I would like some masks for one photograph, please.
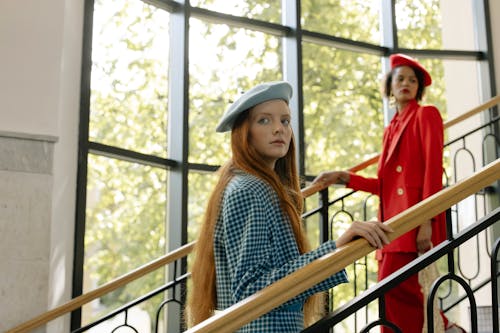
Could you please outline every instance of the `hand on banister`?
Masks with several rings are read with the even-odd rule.
[[[307,188],[302,189],[302,194],[305,198],[309,196],[324,189],[333,184],[345,184],[349,182],[350,178],[350,174],[345,171],[331,171],[327,172],[323,172],[318,175]]]
[[[354,221],[350,226],[336,241],[336,246],[338,247],[342,246],[355,239],[359,237],[365,238],[369,243],[372,246],[380,250],[384,245],[390,244],[390,241],[386,233],[390,233],[394,230],[389,226],[383,223],[376,221],[368,221],[366,222]]]
[[[350,180],[350,175],[348,172],[344,171],[329,171],[327,172],[323,172],[321,173],[313,180],[312,185],[316,183],[320,183],[321,184],[325,187],[329,186],[333,184],[345,184],[349,182]]]

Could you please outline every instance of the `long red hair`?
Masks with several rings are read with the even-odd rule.
[[[221,200],[224,189],[233,176],[235,170],[242,170],[262,179],[276,191],[282,208],[289,218],[300,253],[304,253],[310,250],[302,224],[301,215],[303,207],[303,199],[300,192],[300,186],[295,157],[295,141],[293,134],[287,154],[276,162],[274,170],[270,170],[264,160],[249,143],[249,127],[248,116],[249,112],[245,112],[235,123],[231,135],[232,158],[218,170],[219,179],[208,201],[202,225],[195,248],[194,258],[191,271],[191,285],[188,296],[186,310],[186,322],[189,328],[207,319],[213,315],[216,305],[216,286],[215,265],[213,249],[213,241],[215,226],[219,213]],[[320,295],[309,298],[304,307],[305,321],[306,325],[311,324],[320,311],[321,303]]]

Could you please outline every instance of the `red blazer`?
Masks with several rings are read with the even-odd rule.
[[[379,220],[385,221],[442,189],[443,129],[443,121],[437,108],[433,106],[420,106],[415,99],[407,105],[401,114],[396,114],[389,125],[384,131],[382,152],[378,164],[377,178],[366,178],[351,172],[350,182],[346,185],[352,189],[365,191],[378,195],[380,199],[379,214]],[[382,252],[417,252],[416,239],[418,228],[416,228],[398,238],[383,248]],[[432,242],[435,246],[446,238],[445,214],[442,213],[432,219]]]

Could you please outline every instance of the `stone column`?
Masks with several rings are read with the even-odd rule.
[[[0,294],[0,331],[4,331],[24,322],[41,313],[47,311],[50,243],[53,154],[55,138],[46,136],[38,136],[4,132],[0,132]],[[44,332],[44,328],[40,328],[35,332]]]

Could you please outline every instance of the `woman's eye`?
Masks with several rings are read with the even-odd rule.
[[[267,124],[269,123],[269,119],[267,118],[262,118],[258,120],[258,123],[261,124]]]
[[[290,124],[290,119],[284,119],[283,121],[282,119],[282,124],[286,126],[289,126]]]

